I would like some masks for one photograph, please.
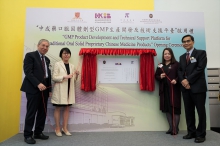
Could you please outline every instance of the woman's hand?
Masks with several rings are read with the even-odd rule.
[[[171,82],[171,84],[176,84],[177,83],[175,79],[174,78]]]
[[[160,75],[161,79],[165,78],[165,73],[163,73]]]
[[[79,71],[76,70],[75,73],[77,76],[79,75]]]
[[[76,70],[75,72],[76,76],[76,81],[78,79],[79,71]]]
[[[69,75],[62,77],[65,79],[69,79],[70,77],[70,80],[73,76],[73,74],[69,74]]]

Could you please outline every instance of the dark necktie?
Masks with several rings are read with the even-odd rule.
[[[188,63],[190,59],[190,53],[187,52],[186,55],[186,62],[188,65]]]
[[[46,71],[45,67],[44,56],[42,55],[41,57],[42,65],[44,72],[44,78],[46,78]]]

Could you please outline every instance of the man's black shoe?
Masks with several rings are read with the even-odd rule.
[[[50,137],[48,136],[47,136],[42,133],[40,134],[34,134],[34,138],[37,139],[46,140]]]
[[[24,138],[24,141],[28,144],[35,144],[37,142],[31,137],[26,137],[28,138]]]
[[[196,137],[195,139],[195,143],[201,143],[205,141],[205,137]]]
[[[183,135],[183,139],[191,139],[197,137],[193,134],[188,134],[184,136]]]

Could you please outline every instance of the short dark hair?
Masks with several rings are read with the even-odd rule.
[[[190,37],[193,42],[194,42],[194,37],[191,35],[186,35],[182,37],[182,41],[183,43],[183,39],[186,37]]]
[[[63,58],[62,57],[62,54],[64,51],[70,54],[71,57],[71,50],[70,52],[69,48],[62,48],[60,51],[59,57]]]
[[[166,48],[163,50],[162,59],[162,64],[165,64],[164,54],[165,50],[169,51],[169,52],[171,55],[171,63],[173,63],[177,62],[175,58],[174,54],[171,48]]]

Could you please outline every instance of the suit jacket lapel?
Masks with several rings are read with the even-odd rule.
[[[195,47],[192,53],[191,52],[190,58],[195,56],[196,54],[196,50]],[[187,67],[190,63],[191,65],[191,61],[190,59],[187,65]],[[185,54],[185,56],[186,56],[186,55]],[[185,58],[186,60],[186,57]]]
[[[195,58],[195,56],[197,52],[197,51],[194,47],[194,49],[190,57],[190,58],[193,57]]]
[[[180,63],[182,64],[182,68],[184,71],[187,65],[186,62],[186,53],[182,55],[181,58],[181,62]]]
[[[48,58],[45,56],[45,60],[47,67],[48,69],[50,65],[49,62]]]
[[[40,55],[38,51],[36,51],[35,54],[38,61],[42,69],[43,72],[43,70],[42,61]]]
[[[74,73],[73,72],[72,68],[74,67],[70,64],[69,63],[70,74]]]
[[[61,66],[65,71],[67,74],[67,71],[63,61],[60,61],[60,64]]]

